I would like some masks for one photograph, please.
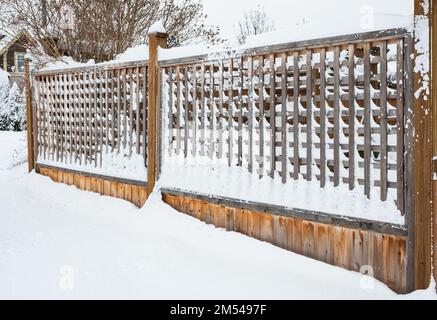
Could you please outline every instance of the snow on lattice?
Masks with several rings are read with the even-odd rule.
[[[45,75],[37,76],[34,83],[37,108],[37,115],[38,141],[37,145],[38,163],[48,165],[119,178],[141,181],[145,181],[147,177],[146,159],[147,149],[145,121],[147,116],[146,105],[147,95],[145,81],[147,67],[137,67],[132,69],[99,70],[94,69],[55,76]]]
[[[311,92],[312,105],[307,104],[307,54],[303,52],[278,55],[272,62],[268,54],[263,58],[246,56],[231,58],[227,55],[212,60],[176,67],[167,67],[163,73],[164,113],[166,119],[164,137],[163,185],[189,191],[267,203],[302,209],[321,211],[402,224],[404,220],[397,208],[397,188],[400,184],[398,166],[403,159],[402,145],[398,145],[399,128],[403,126],[399,109],[399,94],[403,89],[402,72],[404,61],[397,48],[403,48],[403,40],[398,38],[391,41],[370,44],[368,57],[369,71],[364,70],[364,48],[355,45],[354,64],[354,133],[349,132],[350,109],[345,102],[349,102],[350,54],[349,49],[340,49],[337,54],[331,49],[326,50],[325,70],[321,69],[320,53],[311,53],[312,90],[319,90],[321,75],[325,76],[325,142],[326,148],[322,148],[321,111],[318,98],[320,93]],[[379,118],[384,109],[380,99],[384,91],[387,95],[387,142],[381,139],[384,130]],[[353,190],[349,190],[351,150],[349,144],[351,137],[355,139]],[[381,146],[387,144],[386,171],[382,170]],[[383,84],[382,60],[386,60],[386,85]],[[366,71],[370,78],[371,83],[366,91],[364,81]],[[368,110],[363,104],[366,93],[370,96]],[[287,89],[287,98],[283,105],[282,94],[284,85]],[[336,88],[338,88],[338,107],[334,106]],[[321,175],[326,177],[325,188],[321,188]],[[299,81],[298,92],[294,85],[295,75]],[[368,121],[369,133],[366,137],[365,121]],[[386,191],[380,179],[387,179]],[[325,162],[322,162],[322,149],[325,149]],[[310,150],[312,155],[310,164],[307,160]],[[281,199],[274,197],[276,193],[284,195]],[[313,124],[308,133],[307,121]],[[294,121],[297,111],[300,121]],[[364,190],[364,184],[368,185],[369,191]],[[273,80],[276,90],[270,87]],[[386,45],[386,57],[382,56]],[[338,143],[338,159],[335,151]],[[253,190],[262,190],[263,195]],[[331,204],[327,198],[335,199]],[[336,178],[339,186],[334,187]],[[287,69],[287,77],[282,76]],[[338,168],[333,167],[338,160]],[[323,201],[315,200],[323,196]],[[368,164],[369,172],[364,171]],[[291,192],[297,196],[288,196]]]

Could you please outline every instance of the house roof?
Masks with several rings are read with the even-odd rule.
[[[14,34],[12,33],[3,34],[3,38],[1,34],[0,37],[0,55],[1,55],[7,50],[16,42],[23,37],[25,37],[30,40],[34,41],[31,35],[25,30],[22,30]]]

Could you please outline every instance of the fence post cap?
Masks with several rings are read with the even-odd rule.
[[[155,36],[155,35],[159,37],[168,37],[168,34],[161,20],[158,20],[149,28],[148,33],[149,36]]]

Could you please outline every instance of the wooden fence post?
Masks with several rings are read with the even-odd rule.
[[[437,79],[437,61],[434,60],[437,59],[437,41],[434,40],[437,35],[437,4],[435,1],[431,1],[431,64],[432,68],[431,83],[431,97],[433,113],[433,181],[433,246],[434,250],[433,255],[433,262],[434,278],[437,283],[437,250],[436,246],[437,232],[437,115],[437,96],[435,93],[436,88],[435,79]]]
[[[168,36],[166,33],[154,32],[148,34],[149,40],[149,55],[148,78],[148,125],[148,189],[150,194],[153,190],[156,182],[158,143],[159,133],[157,132],[158,126],[158,112],[160,105],[159,97],[160,93],[160,83],[158,60],[158,47],[167,48],[167,42]]]
[[[32,102],[31,97],[32,92],[31,91],[30,66],[30,62],[27,57],[25,60],[25,70],[24,74],[25,78],[25,82],[26,104],[26,113],[27,133],[28,155],[28,168],[30,174],[35,168],[34,146],[33,125],[34,125],[33,120]]]
[[[414,13],[416,31],[414,36],[416,64],[414,75],[414,82],[413,123],[414,127],[413,158],[413,208],[407,219],[410,240],[409,244],[408,257],[410,266],[408,274],[408,286],[410,291],[429,288],[430,283],[432,266],[431,257],[431,230],[432,208],[432,151],[433,153],[432,134],[432,111],[430,99],[429,82],[426,78],[429,74],[429,70],[426,70],[429,61],[424,63],[425,68],[420,68],[417,61],[419,56],[423,59],[429,59],[427,53],[420,47],[429,40],[423,38],[429,36],[426,29],[428,26],[430,13],[428,0],[415,0]]]

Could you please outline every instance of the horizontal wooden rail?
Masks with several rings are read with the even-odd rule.
[[[368,32],[366,33],[358,33],[339,36],[292,42],[283,44],[264,46],[234,50],[219,51],[212,53],[188,56],[188,57],[160,60],[159,65],[163,67],[182,65],[198,63],[210,61],[215,61],[224,59],[239,58],[243,56],[254,55],[271,54],[272,52],[279,53],[287,51],[293,51],[309,49],[315,49],[330,46],[339,46],[347,44],[355,44],[367,41],[381,41],[396,38],[400,38],[410,34],[408,30],[404,28],[395,28],[397,29],[392,29]]]
[[[66,168],[37,163],[37,167],[40,168],[47,169],[51,169],[68,173],[75,174],[88,177],[100,179],[108,181],[116,182],[130,185],[146,187],[148,186],[148,182],[147,181],[143,181],[121,178],[117,178],[117,177],[100,174],[84,171],[77,170]]]
[[[405,226],[394,224],[368,220],[364,219],[347,217],[300,209],[292,209],[285,207],[246,201],[224,197],[218,197],[205,195],[197,193],[183,191],[176,189],[164,188],[160,190],[162,194],[185,197],[205,201],[214,204],[240,209],[245,209],[258,212],[262,212],[274,215],[301,219],[314,222],[360,230],[370,231],[398,236],[407,236],[408,232]]]
[[[61,74],[78,73],[96,70],[100,71],[104,71],[118,69],[146,66],[149,64],[149,60],[142,60],[138,61],[127,62],[113,63],[105,63],[94,65],[89,65],[74,67],[61,68],[59,69],[57,68],[45,70],[43,69],[39,70],[37,69],[33,70],[32,75],[33,77],[40,76],[57,75]]]

